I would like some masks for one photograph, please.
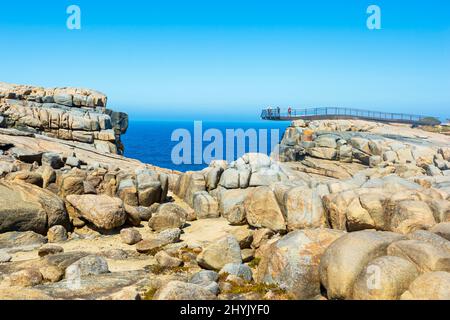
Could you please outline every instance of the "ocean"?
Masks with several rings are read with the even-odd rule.
[[[270,154],[274,144],[280,141],[285,130],[289,126],[289,122],[256,121],[250,122],[228,122],[206,121],[195,123],[191,121],[141,121],[131,120],[126,134],[121,136],[125,149],[124,156],[134,158],[146,163],[183,172],[203,169],[209,164],[210,158],[203,155],[210,154],[213,159],[220,159],[235,160],[246,152],[255,151]],[[246,139],[240,138],[232,139],[235,133],[245,133],[249,134]],[[216,148],[211,152],[212,147],[211,143],[215,143]],[[174,152],[175,157],[171,157]],[[209,135],[215,138],[208,137]]]

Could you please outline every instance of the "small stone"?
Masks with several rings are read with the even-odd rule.
[[[167,267],[177,267],[182,265],[183,263],[183,261],[177,258],[171,256],[164,251],[159,251],[155,256],[155,258],[157,262],[160,266]]]
[[[165,245],[161,240],[155,239],[150,239],[146,240],[143,240],[136,244],[136,251],[140,253],[154,253],[158,251]]]
[[[208,269],[219,270],[223,268],[226,264],[231,263],[242,263],[241,251],[238,243],[235,237],[228,235],[212,243],[208,246],[198,255],[197,260],[198,264],[204,268]]]
[[[156,213],[154,213],[149,221],[149,226],[152,230],[157,231],[162,231],[166,229],[178,228],[182,228],[186,221],[187,214],[186,210],[175,204],[171,203],[165,203],[167,204],[160,205]]]
[[[54,245],[45,245],[41,247],[38,252],[39,257],[43,257],[48,255],[60,253],[64,252],[64,250],[62,247]]]
[[[14,273],[9,276],[10,285],[12,286],[25,287],[30,287],[38,285],[42,283],[43,279],[42,275],[38,270],[34,269],[26,269]]]
[[[155,203],[148,207],[137,207],[137,210],[139,214],[141,221],[149,221],[152,216],[153,213],[155,213],[160,205],[159,203]]]
[[[106,259],[100,256],[93,255],[89,255],[79,260],[68,267],[66,271],[66,278],[68,272],[73,272],[73,270],[77,270],[81,276],[96,275],[102,274],[109,273],[108,263],[107,263]]]
[[[65,228],[63,226],[59,225],[55,225],[48,230],[47,234],[48,242],[53,243],[66,241],[68,238],[67,232]]]
[[[48,281],[53,283],[56,282],[60,281],[64,276],[64,272],[62,269],[52,265],[50,265],[39,269],[39,271],[42,275],[44,281]]]
[[[138,230],[133,229],[129,228],[127,229],[122,229],[120,232],[121,239],[123,243],[130,245],[133,245],[137,243],[142,240],[142,237]]]
[[[241,286],[245,285],[245,280],[239,276],[230,274],[230,275],[227,276],[225,281],[231,283],[235,285]]]
[[[128,258],[128,256],[127,252],[121,249],[113,249],[106,251],[102,252],[102,256],[106,257],[106,258],[114,260],[124,260]]]
[[[209,284],[211,282],[215,282],[218,280],[219,276],[220,275],[216,272],[211,270],[203,270],[198,272],[193,275],[192,276],[189,282],[192,283],[196,284],[201,285]]]
[[[180,229],[176,228],[172,229],[167,229],[163,231],[162,231],[157,235],[157,239],[166,244],[175,243],[180,241],[181,231]]]
[[[247,281],[251,281],[252,277],[252,272],[250,268],[246,265],[245,264],[241,264],[229,263],[230,264],[226,264],[220,271],[219,274],[225,274],[234,275],[243,279]]]

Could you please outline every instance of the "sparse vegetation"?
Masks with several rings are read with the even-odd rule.
[[[147,267],[148,271],[151,273],[155,275],[158,275],[170,273],[178,273],[187,272],[189,271],[189,267],[184,266],[172,267],[165,267],[158,265],[154,264],[156,265],[151,265]]]
[[[422,126],[419,128],[425,131],[450,135],[450,126],[446,125],[439,125],[435,126]]]
[[[438,118],[432,117],[427,117],[420,120],[423,125],[430,126],[437,126],[441,124],[441,122]]]
[[[151,288],[149,289],[145,292],[143,296],[143,300],[153,300],[153,298],[155,294],[158,289],[156,288]]]
[[[256,268],[259,264],[261,260],[260,258],[254,258],[253,260],[248,263],[248,266],[251,268]]]
[[[230,294],[245,294],[254,293],[262,296],[263,298],[268,292],[272,292],[275,295],[282,299],[291,299],[290,295],[284,290],[280,288],[274,284],[256,283],[250,282],[245,282],[245,284],[239,284],[231,282],[231,288],[223,293]]]

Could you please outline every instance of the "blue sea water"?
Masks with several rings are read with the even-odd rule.
[[[181,171],[200,170],[208,165],[203,159],[202,163],[194,163],[194,121],[139,121],[134,120],[130,121],[128,130],[126,134],[121,137],[125,148],[125,157],[134,158],[146,163],[165,168]],[[225,145],[227,141],[226,137],[227,129],[241,129],[245,131],[249,129],[255,129],[258,135],[266,129],[267,137],[258,141],[258,145],[266,140],[267,150],[268,155],[272,150],[272,141],[279,142],[285,130],[289,126],[289,122],[273,122],[265,121],[243,122],[228,122],[202,121],[201,126],[200,137],[209,129],[218,129],[223,135],[224,157],[234,160],[249,150],[248,138],[245,142],[245,150],[234,150],[234,154],[226,151]],[[191,137],[190,145],[192,146],[190,160],[185,163],[177,164],[172,161],[172,151],[175,146],[179,144],[181,140],[172,141],[172,133],[178,129],[185,129],[190,133]],[[203,140],[202,144],[203,150],[212,142]],[[266,150],[257,148],[259,153]],[[239,142],[235,139],[235,146]]]

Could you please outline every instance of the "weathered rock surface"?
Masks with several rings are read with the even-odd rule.
[[[123,242],[129,245],[133,245],[137,243],[142,240],[142,237],[138,230],[137,230],[129,228],[125,229],[120,230],[120,234],[122,241]]]
[[[50,192],[28,183],[0,181],[0,232],[17,231],[34,231],[41,234],[46,234],[48,229],[55,225],[68,225],[69,220],[62,200]]]
[[[156,231],[162,231],[168,229],[177,228],[181,228],[185,224],[187,216],[187,212],[182,208],[176,204],[170,203],[162,204],[149,220],[149,224],[150,228]]]
[[[320,293],[319,266],[321,257],[327,247],[344,234],[342,231],[327,229],[313,229],[309,230],[298,230],[291,232],[279,240],[273,243],[264,253],[257,270],[256,281],[269,284],[275,284],[293,294],[296,299],[309,299],[314,297]]]
[[[173,281],[168,283],[156,292],[153,298],[155,300],[216,300],[216,296],[209,290],[201,286],[196,284],[183,282],[179,281]]]
[[[364,269],[358,277],[355,283],[352,298],[358,300],[398,300],[403,293],[408,289],[410,285],[419,275],[416,265],[405,259],[393,256],[382,256],[371,261]]]
[[[66,278],[70,278],[70,273],[75,273],[81,276],[97,275],[106,273],[110,273],[109,272],[108,264],[105,258],[98,256],[94,255],[90,255],[80,259],[76,262],[67,267],[66,272]]]
[[[217,200],[212,197],[209,193],[205,191],[201,191],[194,194],[193,205],[197,218],[199,219],[216,218],[220,216],[219,207]]]
[[[52,227],[48,230],[47,235],[48,242],[52,243],[57,242],[62,242],[67,240],[68,238],[67,232],[65,228],[64,227],[60,225],[57,225]]]
[[[208,246],[198,255],[197,260],[198,264],[207,269],[218,270],[222,269],[226,264],[231,263],[242,263],[241,251],[239,245],[238,241],[232,236],[226,236],[213,243]]]
[[[122,152],[123,147],[120,141],[120,135],[126,132],[128,125],[127,115],[106,110],[107,97],[99,92],[77,88],[46,88],[9,84],[1,82],[0,87],[0,115],[5,118],[6,127],[22,129],[64,140],[69,140],[92,144],[98,149],[113,153]]]
[[[65,198],[73,209],[73,214],[85,219],[101,229],[110,230],[122,226],[126,220],[126,213],[125,213],[122,200],[104,195],[70,195]]]
[[[401,297],[402,300],[450,300],[450,273],[446,272],[438,271],[440,272],[434,272],[426,273],[420,276],[413,281],[409,287],[409,288]]]
[[[326,288],[328,297],[334,299],[334,298],[347,299],[351,298],[354,284],[359,275],[370,261],[378,257],[386,255],[388,246],[393,242],[403,239],[401,235],[389,232],[366,231],[366,230],[346,234],[338,239],[327,248],[320,261],[320,278],[322,285]]]
[[[387,251],[389,255],[401,257],[415,264],[419,271],[423,273],[433,271],[450,271],[450,252],[441,247],[438,247],[426,242],[417,240],[402,240],[404,241],[399,241],[392,244],[388,247]]]
[[[282,231],[286,231],[286,224],[285,219],[278,204],[275,196],[272,190],[264,186],[256,188],[249,193],[244,203],[244,206],[248,223],[252,226],[259,228],[268,228],[276,232]]]

